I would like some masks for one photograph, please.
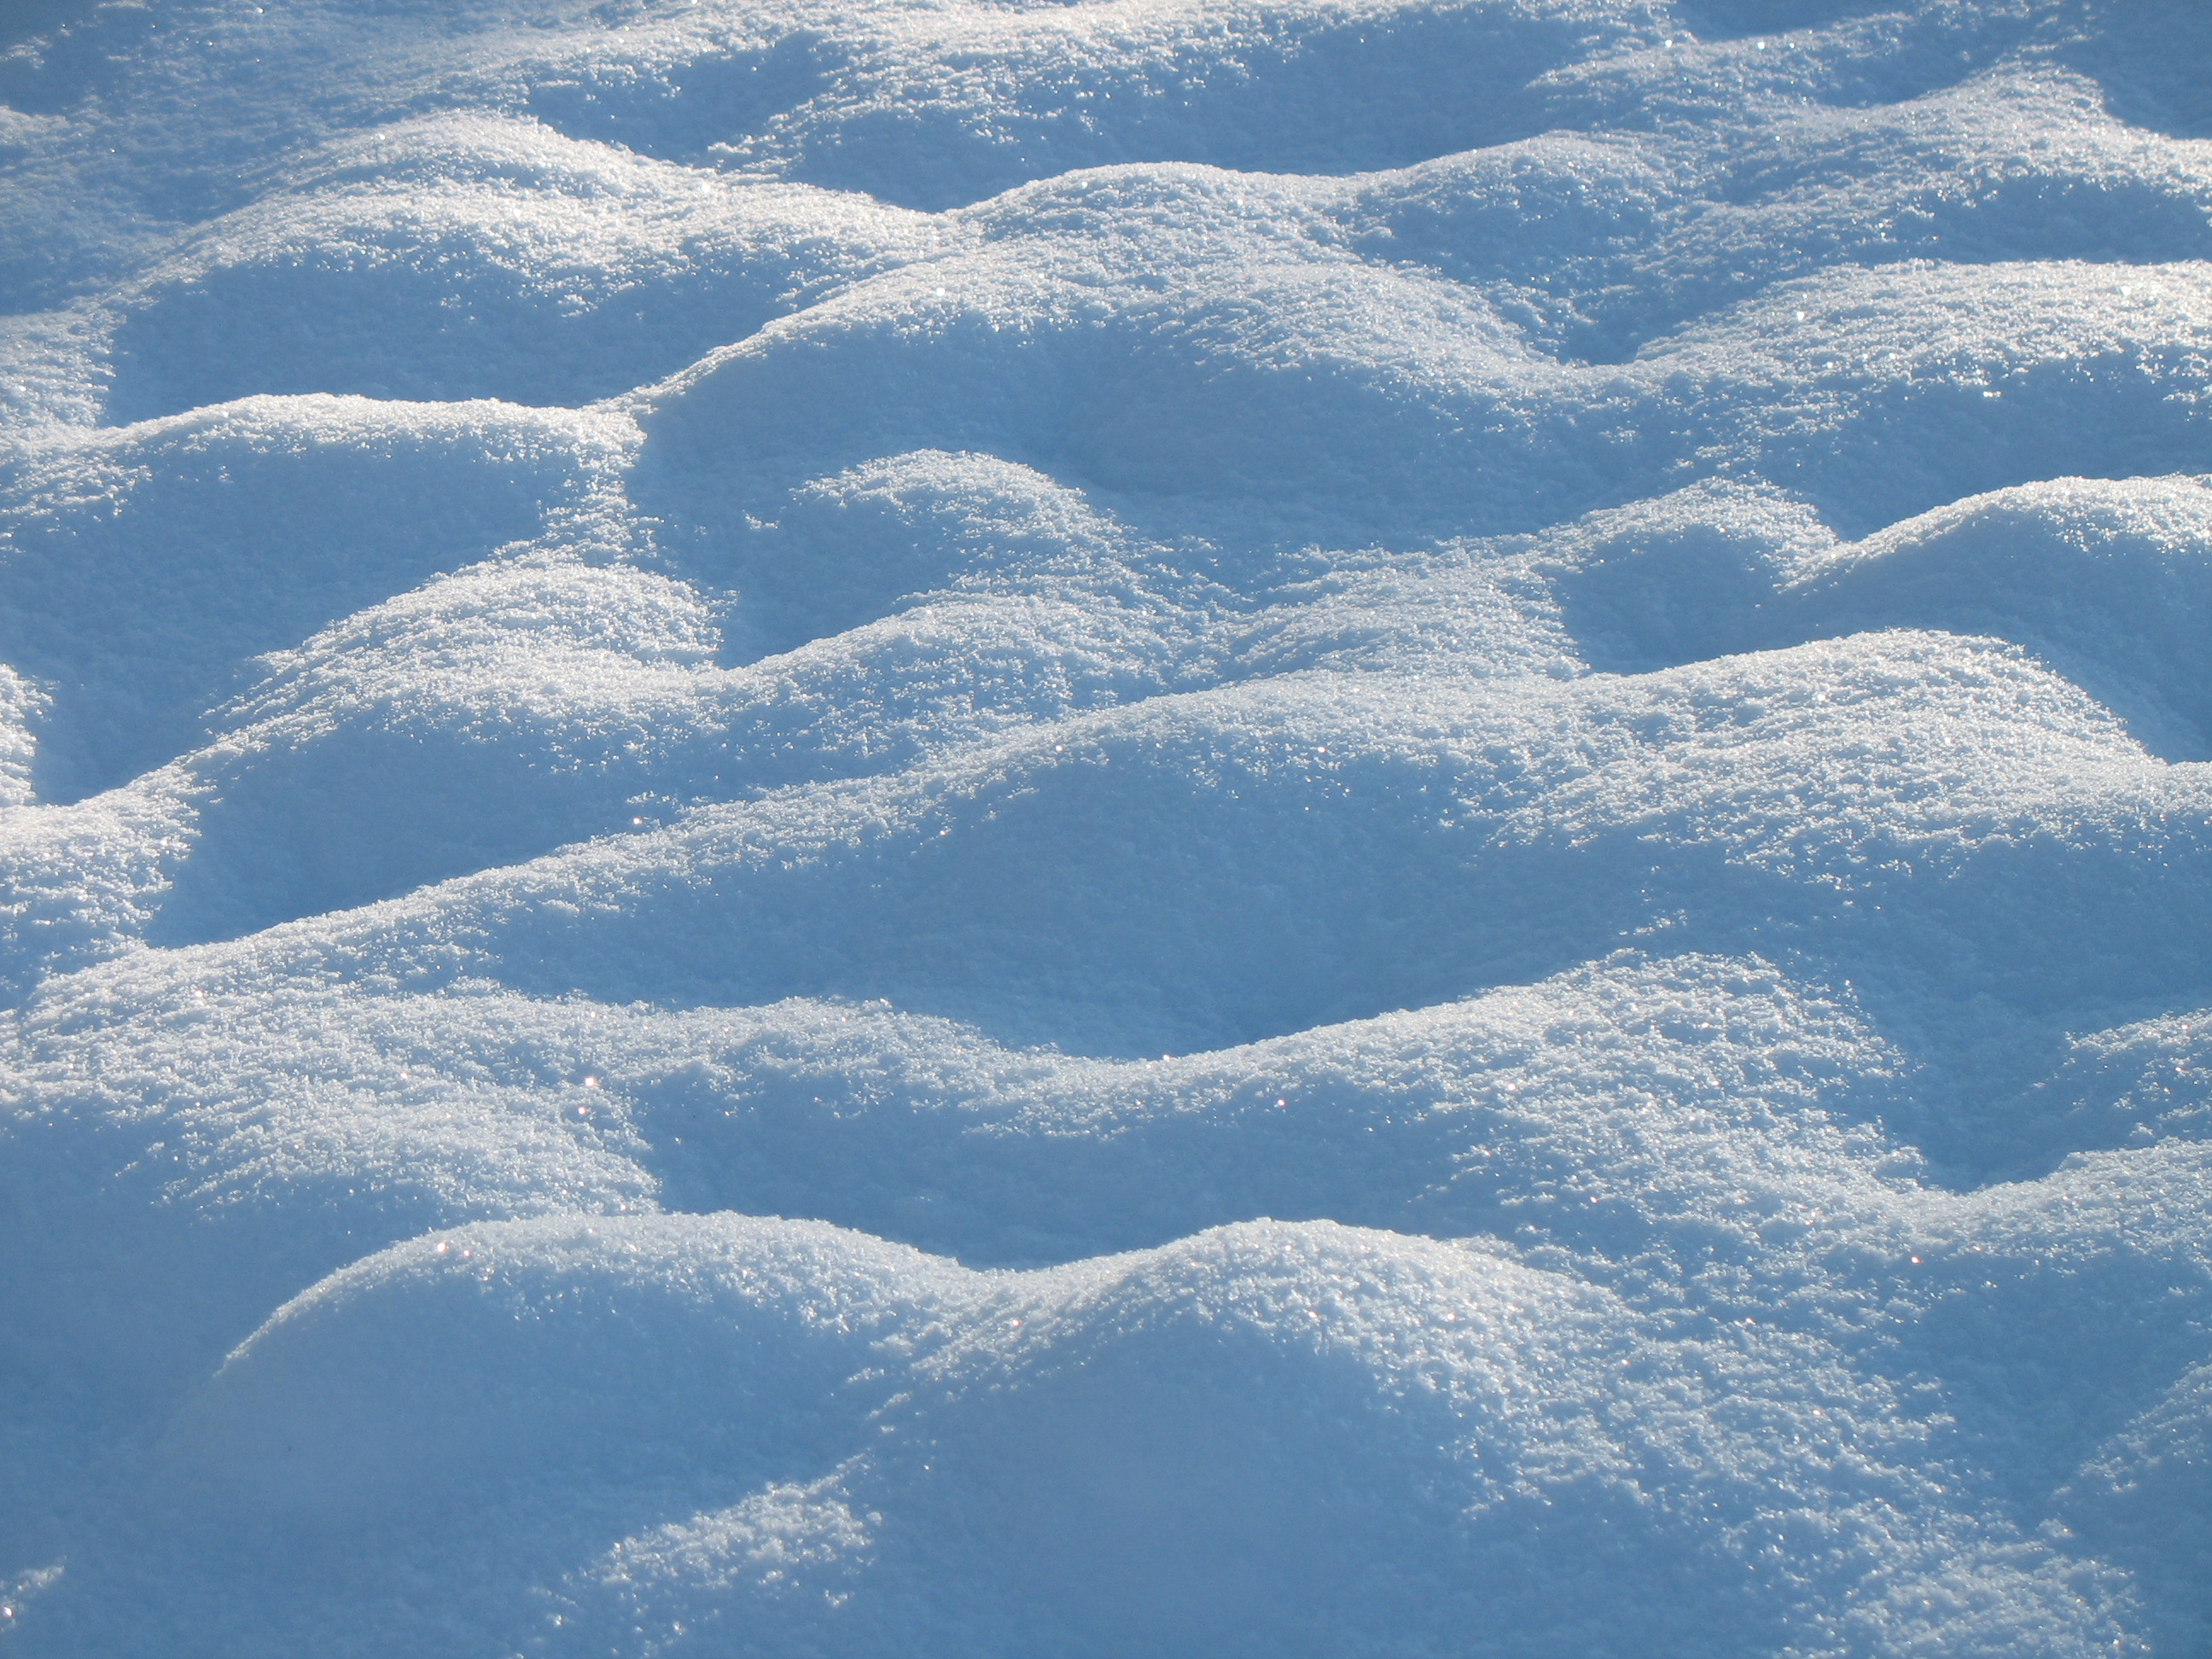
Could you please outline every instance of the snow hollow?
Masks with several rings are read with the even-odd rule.
[[[0,1650],[173,1659],[2077,1659],[2212,1654],[2212,8],[2167,0],[17,0],[0,31]]]

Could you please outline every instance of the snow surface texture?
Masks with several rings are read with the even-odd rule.
[[[830,1657],[2204,1656],[2212,1630],[2212,9],[2176,0],[36,0],[0,17],[0,1648],[49,1655]]]

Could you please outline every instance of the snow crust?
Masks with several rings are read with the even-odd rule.
[[[34,1655],[715,1656],[2187,1656],[2212,1638],[2212,19],[2195,0],[51,0],[0,32],[0,1644]]]

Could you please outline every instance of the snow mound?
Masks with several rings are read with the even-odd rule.
[[[2185,1655],[2212,1633],[2212,119],[2202,7],[1936,0],[1092,0],[1084,4],[109,3],[0,23],[0,1639],[40,1655]]]

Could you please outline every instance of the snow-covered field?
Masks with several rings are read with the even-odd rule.
[[[0,11],[0,1643],[35,1656],[620,1659],[1774,1659],[2206,1655],[2212,1619],[2212,5],[2168,0],[22,0]]]

